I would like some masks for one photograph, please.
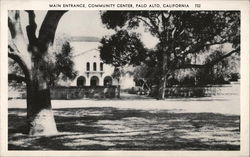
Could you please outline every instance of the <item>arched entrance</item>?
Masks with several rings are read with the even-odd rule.
[[[104,86],[111,85],[112,85],[112,77],[108,76],[107,75],[104,79],[104,84],[103,82]]]
[[[77,79],[77,86],[85,86],[86,80],[84,76],[79,76]]]
[[[90,81],[90,85],[93,86],[98,86],[99,84],[99,78],[96,76],[92,76]]]

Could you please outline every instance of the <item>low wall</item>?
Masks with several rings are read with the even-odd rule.
[[[92,98],[115,98],[116,92],[116,88],[115,86],[105,87],[101,86],[91,87],[85,86],[87,87],[57,87],[53,88],[50,90],[51,94],[51,99],[75,99]]]
[[[100,86],[93,87],[87,86],[83,87],[55,87],[50,89],[51,97],[51,99],[74,99],[93,98],[115,98],[116,94],[116,86],[111,86],[107,88],[108,87]],[[19,88],[15,87],[17,88],[9,88],[8,97],[10,99],[26,99],[26,88]]]
[[[165,97],[169,98],[174,97],[208,97],[218,95],[235,95],[239,93],[240,91],[240,84],[238,83],[233,83],[229,85],[215,85],[200,87],[172,87],[166,88]],[[153,89],[152,94],[157,94],[157,89]]]
[[[174,87],[166,88],[166,96],[167,98],[176,97],[201,97],[217,95],[235,95],[239,94],[240,90],[240,84],[241,83],[237,82],[236,83],[232,83],[228,85],[216,85],[200,87]],[[56,87],[51,89],[51,99],[73,99],[94,98],[115,98],[116,94],[116,86],[112,86],[108,88],[102,86],[92,87],[86,86],[88,87]],[[10,88],[9,86],[8,98],[11,99],[26,99],[26,92],[25,88]],[[151,95],[157,94],[157,88],[153,88]]]
[[[171,88],[166,88],[166,97],[203,97],[208,96],[217,95],[219,91],[219,88],[213,87],[173,87]]]

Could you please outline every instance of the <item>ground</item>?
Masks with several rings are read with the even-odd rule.
[[[9,149],[12,150],[240,150],[240,106],[239,95],[235,94],[224,95],[202,98],[185,98],[160,100],[148,99],[131,95],[123,94],[122,100],[53,100],[52,104],[59,134],[50,136],[29,136],[22,133],[23,128],[26,119],[25,100],[9,100]]]

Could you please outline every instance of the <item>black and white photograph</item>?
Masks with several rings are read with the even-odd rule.
[[[242,53],[242,11],[238,10],[172,10],[168,8],[157,10],[143,10],[134,8],[143,6],[143,4],[131,4],[132,10],[111,10],[105,9],[106,3],[101,10],[66,10],[49,8],[49,10],[8,10],[7,15],[8,52],[6,56],[8,85],[7,103],[7,147],[8,151],[25,151],[29,150],[52,151],[166,151],[240,151],[242,147],[241,116],[242,61]],[[163,7],[156,4],[152,7]],[[128,4],[124,7],[130,8]]]

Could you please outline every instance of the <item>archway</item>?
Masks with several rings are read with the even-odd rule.
[[[108,76],[107,75],[104,79],[104,84],[103,82],[104,86],[108,85],[112,85],[112,77]]]
[[[85,86],[86,80],[84,76],[79,76],[77,79],[77,86]]]
[[[92,76],[90,81],[90,85],[93,86],[98,86],[99,84],[99,78],[96,76]]]

